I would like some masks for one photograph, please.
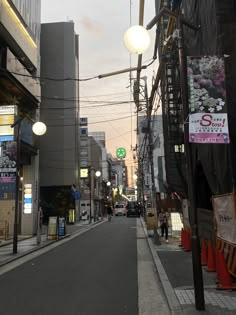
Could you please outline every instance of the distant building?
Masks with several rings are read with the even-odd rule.
[[[138,127],[137,148],[137,152],[139,164],[138,173],[138,192],[145,196],[146,198],[150,198],[152,188],[151,173],[151,163],[149,155],[149,139],[147,125],[148,127],[147,116],[145,115],[139,115],[138,118]],[[153,146],[153,162],[155,181],[156,194],[161,194],[165,193],[165,185],[166,177],[165,173],[164,154],[164,143],[163,136],[162,119],[162,115],[152,116],[151,123],[152,136]],[[139,196],[140,200],[144,196]]]

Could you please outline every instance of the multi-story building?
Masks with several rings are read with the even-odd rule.
[[[13,135],[20,125],[21,135],[21,140],[18,148],[21,147],[20,154],[17,159],[21,180],[18,194],[16,198],[16,173],[3,171],[1,162],[0,197],[0,222],[5,221],[9,227],[9,233],[13,234],[13,225],[15,213],[15,198],[19,201],[18,206],[18,232],[22,234],[33,234],[36,230],[38,202],[38,160],[37,149],[32,132],[31,121],[39,118],[40,93],[40,83],[39,79],[40,73],[40,14],[41,0],[1,0],[0,5],[0,97],[1,113],[1,125],[7,122],[10,126],[1,126],[0,139],[1,145],[5,148],[12,148],[7,153],[8,156],[16,160],[13,150],[15,150],[14,145],[4,140],[13,141]],[[14,119],[18,122],[14,128],[9,128]],[[14,111],[9,113],[9,106],[6,110],[7,105],[13,105]],[[24,199],[24,190],[27,188],[28,195]],[[13,119],[8,117],[8,114],[16,115]],[[24,120],[20,123],[19,117]],[[27,116],[27,121],[23,118]],[[5,158],[1,155],[1,160]]]
[[[50,204],[55,208],[60,208],[62,212],[68,210],[68,207],[74,207],[73,202],[70,202],[70,188],[73,183],[78,187],[79,183],[80,156],[79,152],[80,142],[79,136],[80,132],[79,109],[79,43],[78,35],[74,32],[74,23],[70,21],[68,22],[50,23],[42,24],[41,29],[41,75],[44,79],[42,83],[42,97],[41,116],[48,128],[47,133],[41,140],[40,145],[40,183],[42,195],[42,199],[45,203],[45,207]],[[68,201],[62,205],[56,196],[64,196]],[[76,202],[76,215],[79,211],[78,202]],[[54,201],[58,201],[56,205]]]
[[[109,170],[109,162],[107,157],[106,140],[105,136],[105,132],[101,131],[96,131],[98,132],[89,132],[89,136],[93,137],[93,138],[101,148],[102,155],[101,160],[101,172],[102,174],[101,178],[107,181],[109,180],[109,175],[110,177]]]
[[[152,151],[153,161],[150,161],[149,146],[150,146],[149,142],[148,129],[148,121],[146,115],[139,115],[138,118],[137,150],[138,160],[138,199],[143,200],[143,199],[151,196],[152,185],[151,178],[151,163],[153,163],[155,186],[156,194],[163,195],[166,190],[165,166],[164,161],[164,144],[162,122],[162,115],[151,116],[152,143]]]
[[[171,14],[165,14],[158,22],[158,29],[157,38],[160,62],[152,93],[161,92],[167,180],[169,191],[175,193],[184,200],[185,217],[184,222],[185,227],[194,227],[192,236],[195,240],[195,257],[196,259],[198,231],[200,238],[210,240],[218,244],[224,253],[230,272],[236,276],[235,255],[236,242],[235,233],[235,224],[231,224],[235,217],[235,189],[236,171],[234,160],[236,155],[235,144],[236,139],[235,122],[236,111],[234,105],[236,97],[235,83],[236,55],[236,42],[234,33],[236,20],[236,2],[229,0],[190,1],[186,0],[178,1],[163,1],[157,3],[156,13],[159,14],[162,7],[168,7],[179,18],[190,22],[196,26],[200,25],[199,29],[195,28],[190,30],[191,26],[183,22],[184,26],[182,31],[180,22]],[[203,124],[204,117],[210,117],[208,126]],[[188,204],[190,205],[189,214],[187,212]],[[189,86],[188,92],[183,88]],[[189,203],[186,199],[190,199]]]

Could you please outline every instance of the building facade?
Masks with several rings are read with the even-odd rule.
[[[79,97],[79,39],[74,30],[74,23],[71,21],[67,22],[51,23],[42,24],[41,31],[41,76],[45,79],[42,84],[42,95],[41,116],[48,128],[47,133],[40,141],[40,183],[42,195],[42,199],[45,203],[45,207],[51,205],[55,210],[59,208],[62,213],[68,212],[68,207],[76,207],[76,214],[79,210],[78,203],[73,204],[69,199],[70,188],[72,184],[79,185],[80,155],[80,144]],[[53,202],[58,194],[68,200],[64,205],[58,201],[59,205]]]
[[[13,157],[18,165],[19,173],[21,180],[19,186],[18,196],[16,196],[16,179],[15,172],[1,172],[0,192],[0,222],[6,222],[9,234],[13,234],[13,228],[15,213],[16,199],[18,199],[17,227],[20,234],[32,234],[36,232],[37,225],[38,195],[39,180],[37,146],[32,131],[32,125],[31,120],[39,120],[40,96],[40,80],[38,79],[40,75],[40,17],[41,1],[35,0],[30,1],[22,0],[14,1],[0,0],[0,63],[1,67],[0,78],[0,91],[1,123],[6,120],[10,122],[9,126],[15,121],[16,125],[13,129],[13,134],[8,130],[2,126],[0,135],[1,147],[8,148],[12,147],[11,152],[7,151],[8,159],[12,154],[14,149],[11,143],[4,142],[16,140],[16,135],[18,127],[21,133],[21,138],[19,142],[20,152],[18,157]],[[5,109],[9,105],[14,107],[14,117],[11,122],[8,120]],[[29,193],[26,199],[24,192],[27,187]],[[7,158],[1,155],[1,160]],[[7,179],[6,174],[12,178]]]
[[[138,198],[140,201],[147,200],[149,201],[151,197],[152,184],[151,173],[151,163],[153,163],[155,186],[156,194],[160,196],[160,198],[165,195],[166,189],[166,175],[165,171],[164,148],[164,143],[162,123],[162,115],[151,116],[151,124],[150,128],[152,133],[152,156],[154,160],[150,161],[149,147],[150,147],[149,141],[148,130],[147,128],[148,124],[147,115],[139,115],[138,118],[137,150],[138,164],[137,177],[138,175]]]

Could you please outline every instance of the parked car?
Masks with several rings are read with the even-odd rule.
[[[126,209],[124,205],[122,204],[116,204],[114,208],[114,212],[115,216],[121,215],[125,216],[123,215],[126,215]]]
[[[127,214],[127,217],[131,216],[135,216],[140,217],[140,208],[137,202],[133,201],[129,201],[126,207],[127,211],[126,216]]]

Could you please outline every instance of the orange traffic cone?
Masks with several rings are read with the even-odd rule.
[[[216,270],[216,263],[215,259],[214,252],[211,241],[208,241],[208,251],[207,258],[208,256],[207,262],[207,266],[206,271],[211,272],[215,272]]]
[[[218,274],[219,272],[218,278],[220,283],[218,284],[217,289],[225,290],[229,290],[231,291],[236,288],[233,288],[233,283],[224,257],[223,252],[219,250],[218,253]]]
[[[190,233],[186,231],[185,241],[185,245],[184,250],[187,251],[191,251],[192,249],[192,244],[191,240]]]
[[[207,265],[207,249],[205,239],[202,239],[201,244],[201,265]]]

